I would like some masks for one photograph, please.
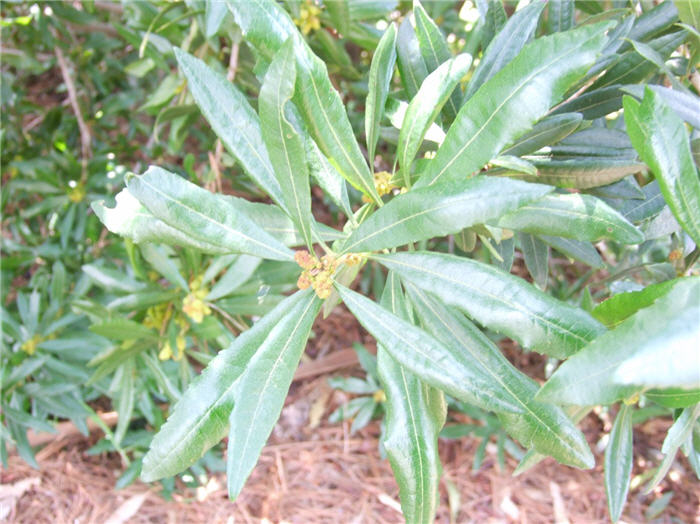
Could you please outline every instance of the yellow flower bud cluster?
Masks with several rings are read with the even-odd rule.
[[[37,347],[43,340],[41,336],[37,334],[32,337],[24,342],[21,346],[22,350],[29,355],[33,355],[35,352]]]
[[[295,260],[300,267],[304,270],[297,281],[297,286],[301,289],[313,288],[319,298],[324,299],[328,298],[331,294],[333,281],[332,276],[337,268],[338,264],[338,260],[332,255],[324,255],[320,260],[305,250],[300,250],[295,253]]]
[[[176,361],[179,361],[183,358],[186,345],[186,340],[184,334],[181,333],[177,335],[176,340],[177,355],[173,354],[172,348],[169,340],[166,340],[161,347],[158,356],[159,360],[166,360],[171,358]]]
[[[312,287],[319,298],[324,299],[328,298],[331,294],[333,282],[333,275],[341,264],[345,264],[351,266],[361,263],[364,259],[364,255],[357,253],[351,253],[336,257],[331,254],[327,254],[319,259],[305,250],[300,250],[295,253],[295,260],[300,267],[304,270],[297,281],[297,286],[302,290]]]
[[[211,310],[204,300],[210,291],[206,287],[202,286],[202,277],[200,276],[190,281],[190,288],[191,292],[183,299],[182,311],[186,314],[196,323],[201,323],[204,317],[211,314]]]
[[[317,30],[321,28],[319,16],[322,10],[311,0],[306,0],[300,7],[300,16],[294,20],[295,24],[299,27],[304,35],[308,35],[313,30]]]
[[[375,188],[379,196],[381,197],[392,192],[395,189],[399,188],[391,182],[393,175],[386,171],[375,172],[373,176]],[[370,198],[363,194],[362,201],[370,203],[373,201]]]

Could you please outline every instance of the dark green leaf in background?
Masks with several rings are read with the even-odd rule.
[[[604,470],[605,489],[611,521],[616,522],[620,519],[630,485],[633,460],[632,407],[623,404],[618,412],[612,429],[610,433],[608,443],[605,451]]]

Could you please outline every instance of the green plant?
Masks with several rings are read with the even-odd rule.
[[[210,192],[163,168],[151,167],[142,175],[129,177],[115,208],[94,207],[110,230],[139,242],[160,242],[218,255],[241,254],[272,260],[300,272],[297,292],[281,301],[214,358],[178,401],[143,460],[142,479],[147,481],[178,474],[228,434],[228,496],[238,496],[278,416],[316,315],[342,301],[378,342],[377,373],[386,397],[384,447],[397,477],[403,511],[408,522],[431,522],[436,508],[440,467],[436,442],[446,418],[445,394],[489,413],[489,431],[496,416],[505,434],[528,449],[518,470],[522,471],[547,455],[574,467],[591,468],[595,459],[576,423],[594,404],[621,405],[606,457],[606,482],[611,518],[619,519],[628,489],[631,465],[631,410],[638,404],[659,403],[675,409],[676,418],[662,450],[666,455],[650,486],[661,480],[680,448],[698,471],[698,371],[697,350],[700,280],[694,276],[700,218],[698,179],[684,117],[693,127],[697,117],[682,108],[699,100],[683,80],[692,67],[686,48],[669,60],[691,33],[676,26],[677,10],[667,1],[637,17],[627,9],[600,14],[592,3],[580,3],[594,15],[577,26],[573,2],[550,2],[543,36],[535,38],[546,3],[535,2],[507,17],[501,2],[483,2],[482,19],[468,34],[473,51],[482,50],[478,66],[465,53],[455,57],[436,23],[418,2],[399,27],[390,23],[380,38],[369,69],[364,125],[369,167],[337,90],[287,12],[273,0],[230,1],[226,3],[254,56],[261,83],[255,111],[241,90],[198,58],[176,48],[175,53],[192,97],[230,154],[273,203],[263,204]],[[564,362],[543,386],[511,365],[486,333],[497,332],[530,349]],[[349,219],[341,233],[317,222],[311,212],[311,178]],[[369,260],[389,270],[378,302],[348,288]],[[392,171],[374,171],[374,158],[385,115],[398,130],[395,145],[383,144],[382,156],[395,152]],[[586,265],[571,265],[574,283],[558,275],[550,284],[549,248]],[[536,285],[509,273],[517,244]],[[645,82],[665,79],[678,88],[643,88]],[[353,206],[346,182],[362,194],[362,204]],[[646,272],[647,288],[626,279]],[[391,81],[397,63],[402,86]],[[596,299],[623,290],[597,306]]]

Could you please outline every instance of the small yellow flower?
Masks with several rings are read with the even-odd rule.
[[[152,329],[160,330],[170,317],[170,310],[167,303],[165,303],[154,306],[148,308],[144,319],[142,323],[145,327],[154,328]]]
[[[85,198],[86,194],[86,189],[84,184],[78,183],[73,187],[69,189],[67,193],[68,197],[72,202],[77,203],[81,202]]]
[[[204,300],[209,293],[208,289],[202,285],[202,277],[198,276],[190,282],[190,286],[191,292],[183,299],[182,311],[186,314],[196,323],[201,323],[204,317],[211,314],[211,310]]]
[[[391,183],[392,174],[386,171],[381,171],[374,174],[374,181],[375,187],[379,196],[383,196],[390,193],[392,190],[397,188],[397,186]]]
[[[313,30],[317,30],[321,28],[319,16],[322,10],[310,0],[306,0],[300,7],[300,16],[294,20],[295,24],[299,27],[304,35],[308,35]]]
[[[379,389],[379,390],[375,391],[373,395],[373,400],[378,403],[382,403],[386,401],[386,396],[383,390]]]
[[[168,340],[162,346],[158,356],[159,359],[164,361],[169,359],[173,357],[172,349]]]
[[[39,343],[41,343],[43,339],[40,335],[35,335],[26,341],[21,345],[21,349],[29,355],[33,355],[34,354]]]

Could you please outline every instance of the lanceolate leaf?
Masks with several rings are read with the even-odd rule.
[[[541,13],[545,5],[544,1],[536,1],[514,13],[499,32],[491,41],[474,72],[465,91],[464,99],[468,100],[477,90],[481,85],[487,81],[513,59],[530,40],[534,34]]]
[[[439,65],[451,58],[451,53],[447,45],[445,38],[435,22],[431,19],[417,0],[414,1],[415,32],[418,40],[420,51],[427,69],[428,73],[435,71]],[[461,91],[454,91],[445,106],[445,113],[450,120],[454,119],[461,105],[462,94]]]
[[[401,78],[403,84],[410,99],[412,99],[417,93],[428,73],[427,69],[420,52],[419,44],[412,26],[409,17],[405,17],[399,27],[397,37],[397,63]]]
[[[136,243],[149,242],[157,242],[163,244],[195,248],[203,252],[213,254],[221,254],[229,252],[227,248],[222,246],[197,239],[180,230],[173,227],[158,219],[145,208],[126,188],[116,195],[116,204],[114,208],[105,207],[103,201],[92,202],[92,207],[96,214],[102,222],[111,232],[130,239]]]
[[[442,392],[427,385],[396,361],[380,343],[377,349],[377,365],[380,379],[387,399],[384,405],[386,412],[386,429],[383,444],[398,483],[403,513],[407,523],[432,523],[439,499],[438,486],[441,469],[437,440],[446,417],[446,403]],[[389,273],[382,297],[382,305],[404,320],[408,320],[405,299],[398,279],[393,273]]]
[[[362,191],[378,203],[379,198],[374,187],[372,176],[363,157],[351,127],[340,96],[331,83],[324,62],[315,56],[303,39],[298,38],[295,53],[297,69],[297,83],[295,95],[293,100],[301,113],[308,130],[324,153],[339,171],[353,186]],[[248,42],[264,55],[271,59],[288,38],[298,32],[287,12],[273,0],[227,0],[230,9]]]
[[[458,232],[466,227],[488,221],[548,193],[552,189],[542,185],[519,182],[491,177],[481,176],[413,190],[398,196],[373,214],[351,235],[344,247],[344,251],[370,251],[402,245],[407,243]]]
[[[403,320],[371,300],[357,293],[336,284],[343,301],[360,322],[390,354],[398,363],[416,375],[424,382],[442,390],[455,398],[469,403],[488,404],[492,410],[496,406],[501,410],[521,410],[518,404],[507,404],[503,397],[496,399],[488,399],[488,393],[481,389],[486,386],[472,368],[473,364],[462,348],[444,345],[427,333],[409,322]]]
[[[229,418],[230,426],[227,459],[227,476],[229,497],[233,499],[238,495],[258,459],[260,453],[280,414],[288,390],[309,336],[312,324],[320,309],[322,302],[310,289],[299,293],[300,298],[270,330],[265,340],[255,351],[234,388],[235,403]]]
[[[210,125],[222,142],[254,181],[279,205],[283,202],[280,186],[275,178],[271,163],[263,144],[259,119],[242,93],[222,75],[212,70],[204,62],[175,47],[175,54],[181,69],[188,81],[188,88]]]
[[[550,0],[548,3],[549,7],[548,12],[548,25],[551,32],[565,31],[571,28],[574,23],[574,13],[575,9],[574,0]]]
[[[309,298],[309,293],[298,293],[286,299],[250,329],[239,335],[230,347],[218,353],[198,378],[194,380],[181,399],[174,407],[166,423],[156,435],[143,462],[142,479],[147,482],[178,474],[193,464],[211,447],[220,441],[227,433],[229,416],[234,406],[234,392],[237,381],[244,372],[251,358],[262,345],[274,343],[269,333],[293,311],[298,312],[300,305]],[[277,343],[283,334],[278,331],[274,338]]]
[[[642,171],[645,165],[635,160],[622,158],[617,157],[582,157],[573,159],[561,160],[556,159],[540,161],[534,160],[530,161],[537,167],[537,175],[534,176],[512,171],[505,173],[506,176],[523,180],[548,184],[560,187],[584,189],[602,186],[616,182],[629,175]]]
[[[661,99],[654,91],[647,89],[641,105],[630,97],[624,97],[625,119],[628,132],[635,148],[644,162],[649,165],[655,176],[666,201],[678,222],[687,232],[697,245],[700,245],[700,183],[697,170],[692,159],[688,135],[682,121]]]
[[[592,467],[593,458],[582,434],[561,409],[533,400],[538,388],[536,383],[513,367],[492,342],[461,314],[456,314],[414,286],[409,285],[409,295],[424,328],[447,347],[456,352],[463,352],[471,363],[475,387],[482,388],[481,401],[474,404],[485,409],[493,409],[493,403],[500,403],[508,409],[496,409],[504,422],[504,429],[526,446],[531,446],[563,463],[581,467]]]
[[[552,194],[524,205],[499,219],[497,226],[531,233],[558,236],[590,241],[595,241],[606,238],[627,244],[640,243],[644,241],[644,235],[616,211],[599,199],[589,195],[577,194]]]
[[[353,212],[349,202],[347,188],[345,181],[336,168],[331,165],[327,158],[320,150],[314,141],[309,136],[306,141],[306,158],[310,174],[315,178],[318,184],[323,190],[333,201],[337,205],[343,210],[347,217],[353,217]]]
[[[519,156],[537,151],[541,148],[555,143],[569,135],[579,127],[583,119],[582,115],[578,113],[564,113],[566,114],[551,115],[544,118],[533,126],[532,130],[521,137],[511,146],[504,150],[503,154],[508,155]]]
[[[260,90],[259,101],[259,110],[262,126],[262,133],[269,156],[273,163],[276,177],[281,188],[285,206],[310,250],[312,245],[312,227],[311,202],[308,171],[306,163],[304,140],[297,132],[285,115],[286,107],[294,92],[296,76],[294,53],[294,35],[280,49],[271,62]]]
[[[196,462],[207,450],[226,436],[229,414],[233,408],[234,398],[234,387],[255,351],[264,343],[271,329],[290,311],[296,309],[304,295],[298,293],[285,300],[247,331],[238,336],[231,346],[218,353],[198,378],[194,380],[172,411],[165,424],[153,439],[150,449],[144,458],[141,478],[147,482],[178,474]]]
[[[659,298],[650,306],[640,310],[619,324],[616,328],[601,335],[560,367],[538,393],[538,399],[564,404],[586,405],[611,403],[631,397],[647,387],[683,387],[689,389],[700,387],[700,356],[697,349],[700,338],[700,328],[697,321],[700,310],[700,277],[690,277],[679,280],[665,296]]]
[[[416,252],[385,255],[376,255],[372,257],[416,286],[433,294],[445,303],[459,308],[480,324],[511,337],[525,347],[560,358],[573,354],[605,329],[584,311],[559,301],[540,291],[521,279],[497,269],[476,261],[449,255]]]
[[[700,130],[700,97],[687,93],[658,85],[632,85],[624,87],[624,91],[628,92],[641,100],[647,87],[659,95],[663,101],[683,119],[695,128]]]
[[[525,264],[533,280],[542,291],[546,288],[549,271],[549,246],[538,238],[522,232],[519,237]]]
[[[596,24],[538,39],[525,47],[519,55],[481,87],[463,106],[448,133],[434,160],[430,162],[426,171],[419,181],[420,185],[431,185],[442,179],[453,180],[471,175],[499,153],[501,149],[527,131],[555,104],[560,101],[567,89],[586,72],[595,59],[596,53],[604,43],[604,32],[610,24]]]
[[[237,212],[227,201],[226,197],[213,194],[191,183],[176,175],[152,165],[143,175],[134,177],[128,181],[128,189],[155,217],[201,242],[218,246],[230,253],[244,253],[277,260],[289,260],[293,258],[292,252],[260,228],[246,216]]]
[[[452,92],[467,72],[472,62],[472,57],[467,54],[462,54],[442,64],[425,79],[416,95],[411,101],[405,114],[400,132],[396,155],[403,172],[408,171],[428,129],[437,117],[440,111]]]
[[[374,163],[374,154],[378,138],[379,125],[382,118],[396,59],[396,42],[397,32],[396,25],[392,23],[387,29],[381,39],[373,57],[370,68],[369,77],[368,93],[365,106],[365,124],[366,142],[369,154],[370,165]]]
[[[620,518],[627,496],[631,479],[633,453],[632,408],[623,404],[615,418],[615,422],[609,436],[609,440],[605,452],[604,471],[606,495],[610,517],[613,522],[617,522]]]
[[[640,291],[618,293],[599,304],[592,312],[593,316],[609,328],[614,328],[627,318],[641,309],[652,305],[657,298],[666,294],[668,290],[678,283],[677,279],[650,285]]]

